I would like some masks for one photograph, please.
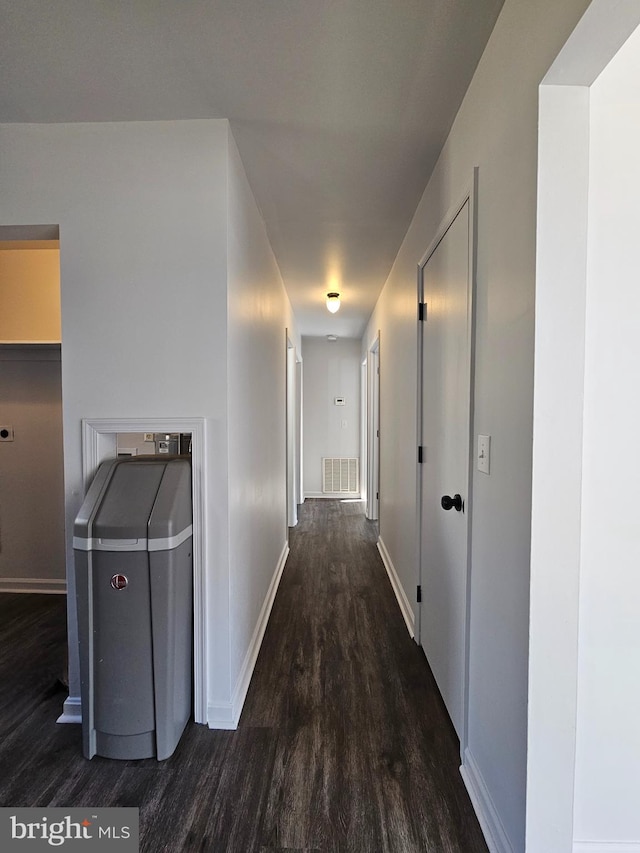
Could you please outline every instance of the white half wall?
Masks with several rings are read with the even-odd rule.
[[[304,458],[304,497],[322,496],[322,457],[360,457],[361,357],[360,340],[346,338],[331,342],[323,337],[303,337],[302,342],[302,353],[304,366],[303,383]],[[344,397],[345,405],[335,405],[336,397]]]
[[[417,474],[417,312],[416,267],[447,212],[472,180],[474,166],[478,166],[478,206],[475,397],[474,434],[491,434],[491,475],[474,473],[471,551],[469,714],[467,757],[484,798],[477,800],[495,850],[523,853],[525,844],[528,636],[533,383],[533,363],[538,95],[539,83],[586,7],[589,0],[506,0],[500,15],[370,321],[363,345],[363,356],[380,329],[381,479],[380,533],[409,601],[417,580],[416,478]]]
[[[636,476],[635,427],[640,412],[635,394],[630,393],[628,365],[637,362],[639,346],[635,251],[639,218],[637,211],[640,71],[638,59],[640,8],[636,2],[594,0],[545,78],[540,90],[540,137],[533,502],[531,572],[527,853],[640,850],[640,822],[637,816],[637,768],[640,752],[636,718],[640,692],[637,663],[639,639],[634,604],[638,596],[637,568],[640,542],[632,509],[614,500],[619,491],[624,496]]]
[[[640,621],[637,614],[640,597],[640,527],[635,499],[640,475],[638,436],[640,413],[637,372],[640,361],[640,288],[638,284],[638,238],[640,227],[640,26],[630,37],[590,89],[590,148],[584,390],[584,437],[582,459],[582,520],[575,786],[574,838],[579,841],[634,843],[640,851],[640,821],[638,771],[640,764]]]
[[[79,695],[72,527],[84,493],[81,468],[81,418],[205,417],[209,448],[206,475],[209,507],[206,565],[208,588],[221,591],[209,600],[209,702],[228,701],[231,694],[229,660],[227,448],[227,380],[226,303],[228,122],[221,121],[148,122],[0,126],[0,226],[48,224],[59,225],[62,320],[62,377],[67,574],[69,579],[70,694]]]

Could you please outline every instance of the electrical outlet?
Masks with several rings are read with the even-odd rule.
[[[12,426],[2,425],[0,428],[0,441],[6,442],[10,442],[14,440],[14,431]]]
[[[147,442],[153,442],[154,440],[154,433],[151,433],[148,432],[144,433],[144,441]]]

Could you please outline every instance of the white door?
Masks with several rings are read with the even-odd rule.
[[[419,266],[422,301],[427,304],[422,328],[421,509],[421,593],[420,640],[457,733],[464,745],[467,607],[468,508],[471,358],[471,301],[470,202],[468,198],[440,232],[441,238]]]

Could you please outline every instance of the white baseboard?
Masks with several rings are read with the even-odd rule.
[[[460,771],[489,849],[490,853],[515,853],[479,769],[468,748],[464,751],[463,762]]]
[[[640,841],[627,842],[613,841],[574,841],[573,846],[573,853],[640,853]]]
[[[388,575],[402,614],[409,633],[412,638],[415,636],[415,614],[403,588],[390,556],[381,537],[377,541],[377,547]]]
[[[231,702],[209,703],[207,707],[207,723],[209,728],[231,730],[237,727],[255,665],[281,578],[289,552],[289,545],[285,543],[272,578],[246,655],[233,694]],[[57,719],[59,723],[82,723],[80,697],[69,696],[63,707],[63,714]]]
[[[65,701],[63,707],[63,713],[57,720],[58,723],[67,724],[82,724],[81,703],[81,697],[70,695]]]
[[[210,729],[236,729],[238,724],[258,655],[281,578],[289,552],[289,545],[285,543],[269,587],[250,642],[230,703],[209,703],[207,711],[207,723]]]
[[[237,729],[239,714],[238,719],[234,719],[233,707],[231,703],[208,703],[207,708],[207,725],[210,729],[225,730],[233,730]]]
[[[66,579],[15,578],[0,578],[0,592],[15,593],[67,594],[67,584]]]

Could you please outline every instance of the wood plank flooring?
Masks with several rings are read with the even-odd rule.
[[[112,761],[98,757],[88,762],[82,757],[80,726],[55,724],[66,692],[58,680],[64,664],[65,613],[63,596],[0,594],[0,806],[139,806],[142,851],[205,851],[209,853],[262,853],[269,851],[322,851],[328,853],[486,853],[487,849],[458,771],[458,743],[424,657],[408,635],[375,546],[375,527],[363,518],[362,504],[310,499],[300,509],[300,522],[291,535],[291,552],[281,582],[238,730],[225,733],[190,724],[173,756],[166,761]]]

